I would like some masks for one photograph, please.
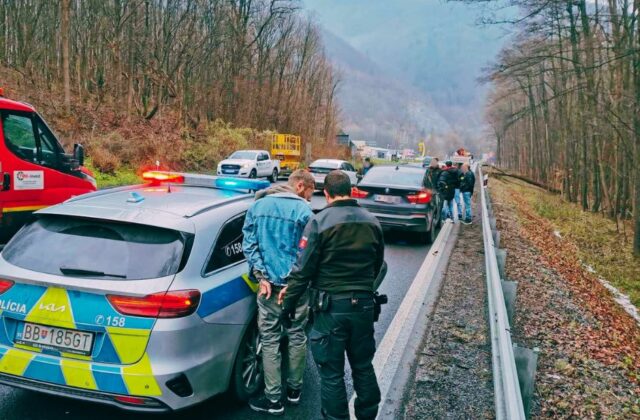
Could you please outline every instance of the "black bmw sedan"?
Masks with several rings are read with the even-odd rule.
[[[357,186],[352,188],[352,197],[357,199],[360,205],[368,210],[377,217],[384,229],[395,229],[416,232],[425,243],[432,243],[436,237],[436,230],[440,226],[442,205],[437,192],[424,187],[423,181],[426,169],[420,167],[404,165],[392,166],[377,165],[370,169]]]

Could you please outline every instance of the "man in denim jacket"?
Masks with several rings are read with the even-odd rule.
[[[298,169],[291,174],[287,185],[278,185],[256,193],[256,201],[247,212],[243,232],[243,250],[253,274],[260,282],[260,288],[257,299],[258,309],[258,327],[261,335],[265,385],[264,395],[253,399],[248,403],[253,410],[279,416],[285,412],[282,402],[282,381],[280,344],[282,333],[286,331],[288,338],[287,400],[294,404],[299,403],[306,358],[306,346],[307,342],[305,331],[309,311],[308,296],[299,300],[296,309],[295,320],[289,329],[281,325],[280,318],[282,303],[287,287],[287,279],[297,258],[298,245],[307,222],[313,214],[308,202],[313,194],[315,184],[311,174]]]

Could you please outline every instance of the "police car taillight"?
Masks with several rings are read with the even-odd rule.
[[[5,292],[11,288],[14,284],[14,282],[10,280],[0,279],[0,294],[4,293]]]
[[[198,290],[183,290],[179,291],[175,291],[155,293],[142,297],[137,297],[117,295],[107,295],[108,300],[119,313],[126,315],[145,317],[162,318],[174,318],[187,316],[195,312],[199,304],[201,295]]]
[[[142,176],[144,180],[149,182],[156,183],[164,182],[179,183],[184,183],[184,175],[180,173],[161,171],[145,171]]]

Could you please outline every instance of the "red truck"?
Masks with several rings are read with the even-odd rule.
[[[72,197],[96,190],[96,183],[90,171],[83,167],[84,151],[82,145],[76,144],[72,155],[66,153],[58,140],[42,118],[31,105],[4,98],[0,88],[0,244],[6,242],[30,217],[33,211],[62,202]]]

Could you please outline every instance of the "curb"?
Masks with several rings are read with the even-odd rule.
[[[438,268],[442,260],[446,262],[452,247],[451,242],[456,239],[459,225],[446,221],[429,251],[422,265],[418,271],[376,351],[373,362],[381,393],[381,401],[377,419],[388,418],[393,415],[401,401],[408,376],[408,369],[402,369],[407,360],[413,362],[417,348],[428,322],[420,316],[424,311],[426,307],[432,307],[439,294],[442,276],[437,275]],[[355,390],[349,402],[350,417],[355,420],[354,403],[356,395]],[[435,289],[436,294],[427,293]]]

